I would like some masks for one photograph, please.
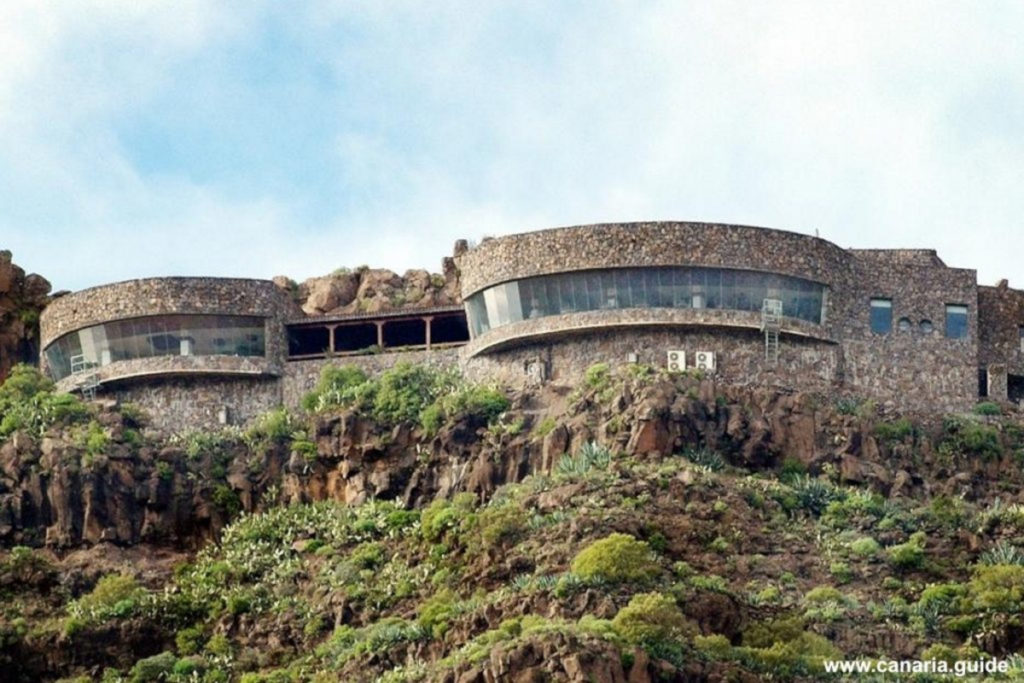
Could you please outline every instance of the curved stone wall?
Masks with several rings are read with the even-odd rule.
[[[40,320],[44,370],[48,370],[45,349],[70,333],[114,321],[139,320],[167,315],[242,316],[254,317],[263,321],[263,352],[257,355],[154,355],[148,357],[113,360],[99,369],[100,379],[105,382],[143,376],[197,374],[277,375],[281,373],[286,351],[285,346],[284,321],[296,313],[295,305],[287,294],[270,281],[249,279],[172,277],[134,280],[91,288],[58,298],[44,310]],[[71,378],[66,378],[58,385],[65,389]]]
[[[802,282],[816,288],[822,311],[821,324],[787,318],[782,331],[826,340],[834,339],[832,319],[849,314],[849,302],[833,300],[832,290],[849,290],[855,265],[849,252],[824,240],[791,232],[736,225],[679,222],[647,223],[605,224],[559,228],[489,239],[458,257],[462,293],[472,319],[474,301],[481,307],[487,294],[515,281],[580,271],[597,273],[626,272],[630,269],[680,267],[734,274],[746,272],[784,277],[777,280]],[[469,356],[494,347],[506,347],[516,339],[529,340],[587,326],[594,329],[632,325],[688,325],[760,328],[760,313],[748,310],[730,310],[724,305],[717,310],[690,308],[685,301],[681,307],[647,307],[565,313],[514,322],[476,334],[467,349]]]
[[[844,277],[852,264],[849,252],[823,239],[786,231],[737,225],[683,222],[645,222],[589,225],[551,229],[488,239],[457,257],[463,299],[489,286],[516,279],[568,271],[636,266],[713,266],[771,272],[803,278],[832,286]]]

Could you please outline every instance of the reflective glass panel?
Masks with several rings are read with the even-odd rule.
[[[493,286],[468,298],[466,304],[470,329],[475,337],[491,328],[525,319],[582,311],[647,307],[676,308],[703,308],[760,312],[765,297],[783,301],[783,316],[821,324],[825,295],[824,285],[790,276],[732,269],[685,267],[654,267],[649,268],[626,268],[565,273],[534,277]],[[891,300],[872,300],[872,326],[891,328]]]
[[[161,356],[196,355],[227,355],[260,357],[265,355],[265,323],[263,318],[251,316],[184,315],[167,315],[116,321],[88,327],[65,335],[50,344],[45,351],[51,375],[56,381],[71,374],[73,359],[88,365],[99,367],[116,361]]]

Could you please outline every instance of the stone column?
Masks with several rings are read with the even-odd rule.
[[[327,327],[329,335],[329,342],[327,354],[328,357],[332,356],[335,352],[335,332],[338,325],[328,325]]]
[[[377,344],[380,349],[383,349],[384,347],[383,326],[385,324],[381,321],[375,321],[377,328]]]
[[[1007,370],[1006,365],[990,365],[987,367],[988,389],[988,399],[995,401],[1004,401],[1008,400],[1008,389]]]
[[[423,319],[425,323],[425,338],[426,350],[431,350],[431,338],[432,324],[433,316],[424,316]]]

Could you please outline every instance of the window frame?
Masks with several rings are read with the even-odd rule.
[[[869,301],[869,328],[871,333],[876,335],[883,336],[890,335],[893,330],[893,299],[890,297],[871,297]],[[887,311],[887,316],[884,330],[876,328],[876,320],[875,311]]]

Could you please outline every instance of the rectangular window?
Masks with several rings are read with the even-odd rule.
[[[946,304],[946,337],[952,339],[965,339],[968,335],[968,329],[967,306],[962,305]]]
[[[892,326],[892,303],[891,299],[873,298],[870,302],[870,321],[871,331],[876,334],[890,334]]]
[[[1019,329],[1020,345],[1020,349],[1023,353],[1024,351],[1024,326],[1020,326]]]

